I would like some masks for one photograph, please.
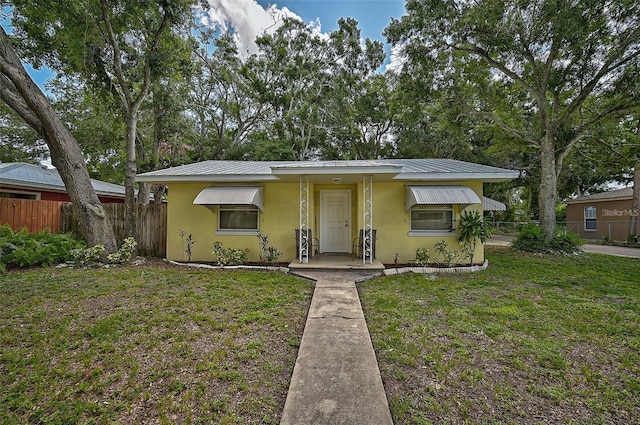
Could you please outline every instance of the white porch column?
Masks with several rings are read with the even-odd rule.
[[[298,244],[299,248],[298,256],[300,263],[308,264],[309,260],[309,236],[308,232],[309,214],[308,207],[309,209],[309,182],[307,178],[304,183],[302,176],[300,176],[299,191],[299,227],[300,231],[298,236],[299,238]]]
[[[373,196],[372,192],[373,188],[371,175],[363,177],[363,245],[362,254],[363,264],[367,263],[372,264],[374,256],[373,249],[373,237],[372,233],[373,227]]]

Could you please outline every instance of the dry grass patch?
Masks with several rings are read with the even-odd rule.
[[[588,254],[568,257],[543,257],[490,248],[488,252],[490,267],[485,271],[466,275],[439,276],[434,280],[418,275],[392,276],[359,284],[361,299],[376,352],[395,424],[629,424],[640,418],[640,260]]]
[[[179,268],[158,263],[145,266],[79,270],[46,268],[2,275],[0,286],[0,416],[5,424],[40,423],[54,424],[85,423],[161,424],[168,423],[256,423],[277,424],[283,407],[313,288],[308,282],[278,273],[198,270]]]

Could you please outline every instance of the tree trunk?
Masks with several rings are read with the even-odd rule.
[[[143,183],[141,182],[138,186],[138,190],[137,203],[141,205],[147,205],[150,203],[151,185],[147,183]]]
[[[125,231],[126,237],[130,237],[137,238],[136,208],[135,191],[135,179],[137,171],[137,166],[135,145],[137,122],[137,109],[129,106],[127,113],[127,130],[126,157],[125,182]]]
[[[629,237],[629,241],[633,241],[638,242],[639,231],[640,223],[639,225],[640,217],[640,153],[637,153],[636,160],[634,166],[634,181],[632,201],[632,214],[630,220]],[[638,119],[636,130],[636,140],[640,146],[640,119]]]
[[[78,214],[80,226],[86,236],[88,246],[104,245],[106,255],[117,251],[117,245],[111,224],[92,186],[82,151],[77,141],[54,110],[46,97],[25,70],[3,28],[0,28],[0,97],[26,121],[47,143],[53,164],[57,169],[65,185],[68,194]]]
[[[155,171],[157,168],[159,160],[159,152],[162,138],[162,125],[161,121],[164,113],[157,100],[154,99],[154,125],[152,151],[146,167],[142,171]],[[137,203],[143,205],[148,205],[150,202],[150,195],[153,188],[151,184],[140,182],[138,189],[138,194]],[[144,150],[141,147],[139,156],[137,157],[142,158],[144,154]]]
[[[552,240],[554,236],[556,223],[557,185],[557,176],[555,150],[555,141],[552,133],[548,129],[541,143],[541,178],[539,194],[539,213],[540,225],[546,236],[547,240]]]
[[[635,163],[634,168],[634,181],[632,203],[632,215],[630,221],[629,240],[631,241],[640,242],[639,236],[640,222],[639,224],[640,218],[640,158],[638,158]]]
[[[153,186],[154,202],[155,203],[161,203],[163,202],[163,198],[166,192],[167,187],[165,185],[161,184],[157,184]]]

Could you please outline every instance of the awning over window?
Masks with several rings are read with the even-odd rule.
[[[506,205],[503,203],[492,199],[487,197],[483,197],[483,210],[486,211],[506,211]]]
[[[215,186],[203,189],[194,199],[193,204],[206,205],[219,205],[223,204],[234,205],[255,205],[263,212],[263,187],[231,186]]]
[[[406,186],[406,211],[415,205],[436,205],[459,204],[469,205],[481,203],[481,200],[471,188],[463,186]]]

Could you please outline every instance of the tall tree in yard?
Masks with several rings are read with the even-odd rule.
[[[183,58],[177,51],[187,47],[181,40],[188,37],[188,31],[179,32],[182,26],[191,20],[191,6],[194,0],[163,0],[156,2],[143,2],[135,0],[78,0],[67,2],[52,0],[14,0],[13,23],[17,34],[23,37],[22,49],[36,65],[45,64],[55,70],[72,75],[79,75],[88,85],[111,93],[118,99],[126,122],[125,218],[127,235],[136,237],[135,194],[135,176],[137,171],[136,150],[136,133],[140,109],[148,94],[152,80],[159,78],[175,66],[173,58]]]
[[[323,101],[326,105],[326,124],[329,128],[329,145],[324,148],[324,156],[346,159],[375,159],[388,155],[389,140],[393,114],[393,109],[390,100],[390,84],[385,75],[376,72],[384,62],[385,57],[382,42],[363,39],[357,21],[352,18],[340,18],[338,22],[338,28],[330,33],[328,42],[331,58],[327,74],[331,75],[330,88],[324,96]]]
[[[442,76],[434,84],[450,85],[446,75],[455,75],[475,90],[475,100],[470,103],[469,113],[499,129],[505,136],[537,150],[540,161],[539,218],[546,235],[550,239],[554,234],[558,177],[568,154],[591,135],[604,120],[623,116],[638,105],[637,98],[624,89],[623,80],[633,78],[634,73],[626,70],[638,66],[640,51],[640,2],[624,0],[600,1],[537,0],[522,2],[483,0],[473,2],[448,0],[409,0],[406,5],[407,13],[401,20],[394,20],[386,30],[387,37],[397,45],[405,46],[408,53],[420,52],[439,65],[438,73]]]
[[[262,101],[270,105],[269,121],[262,132],[266,135],[257,144],[257,149],[266,153],[277,152],[281,159],[305,160],[317,156],[319,143],[324,137],[326,129],[321,126],[324,112],[323,96],[328,89],[330,76],[326,72],[331,59],[327,43],[315,34],[303,22],[293,19],[285,19],[282,25],[272,34],[266,34],[257,38],[258,53],[250,58],[248,65],[254,71],[256,89],[263,95]],[[260,145],[268,144],[265,149]],[[277,159],[265,157],[263,159]]]
[[[256,159],[364,159],[378,158],[384,154],[391,124],[392,108],[387,100],[390,88],[385,76],[375,73],[385,60],[382,43],[362,38],[357,21],[350,18],[338,20],[338,28],[330,33],[328,39],[319,36],[313,28],[295,19],[286,19],[274,34],[267,34],[257,39],[258,52],[249,58],[244,69],[252,93],[258,96],[257,101],[269,107],[261,109],[259,119],[252,127],[251,141]]]
[[[636,145],[634,151],[634,171],[633,180],[634,184],[633,188],[632,205],[632,209],[635,215],[630,218],[629,239],[640,243],[639,235],[640,237],[640,113],[638,113],[635,132]]]
[[[200,44],[194,53],[196,67],[192,79],[189,99],[190,107],[195,123],[197,137],[193,147],[195,160],[214,159],[235,159],[243,155],[250,134],[269,122],[270,104],[264,101],[264,86],[258,83],[261,74],[267,66],[255,67],[255,61],[249,60],[243,63],[231,33],[227,33],[217,36],[210,30],[202,30]]]
[[[53,99],[53,106],[61,118],[67,125],[82,148],[89,173],[92,178],[117,184],[122,184],[124,177],[126,156],[123,151],[125,132],[125,125],[117,101],[107,94],[96,92],[74,78],[59,77],[47,82],[47,88]]]
[[[84,231],[90,246],[101,244],[105,246],[105,255],[117,251],[117,245],[111,224],[92,186],[81,149],[74,137],[53,109],[47,98],[27,73],[11,42],[4,29],[0,26],[0,98],[46,141],[53,163],[57,168],[65,184],[66,189],[78,213],[80,225]]]
[[[0,101],[0,162],[23,162],[34,163],[40,160],[45,160],[48,156],[48,150],[42,137],[26,124],[22,118],[4,103]]]

